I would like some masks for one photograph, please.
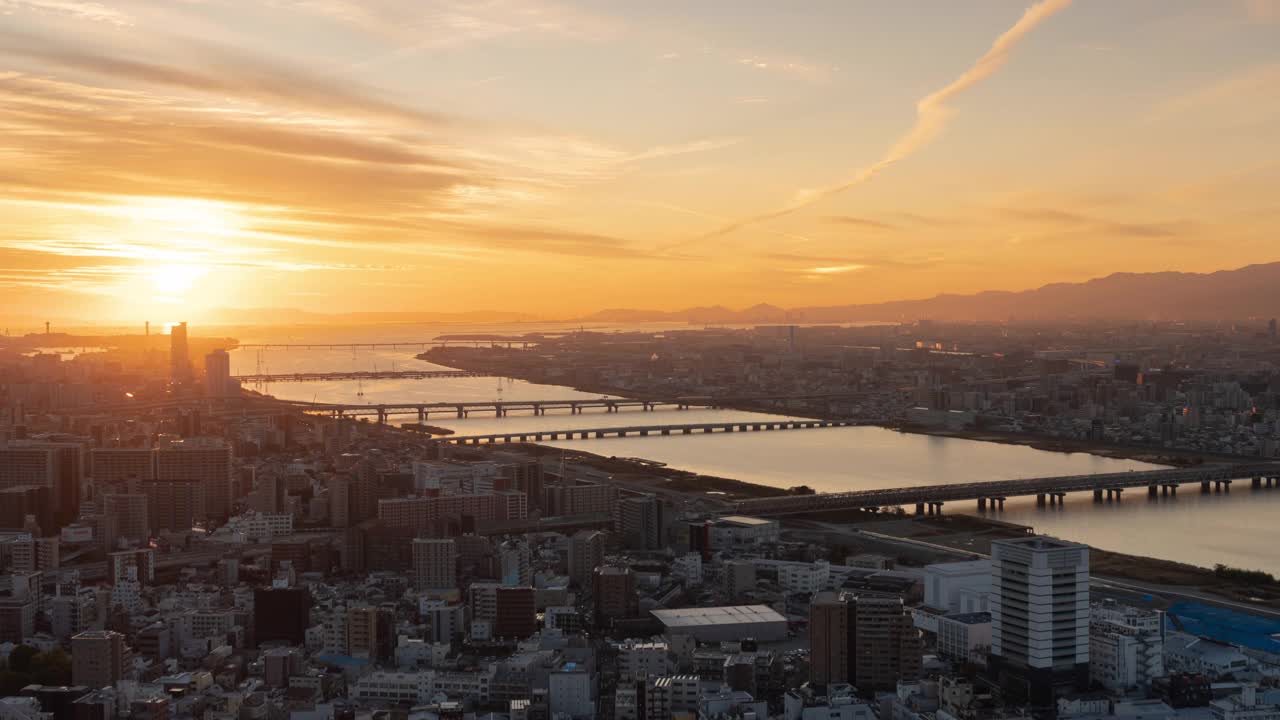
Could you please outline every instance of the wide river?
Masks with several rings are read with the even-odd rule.
[[[852,427],[775,432],[609,438],[546,443],[606,455],[646,458],[689,471],[781,487],[805,484],[821,492],[1149,469],[1154,465],[1085,454],[1048,452],[1021,446],[910,434],[874,427]],[[1211,566],[1218,562],[1280,574],[1280,554],[1269,550],[1280,537],[1271,517],[1280,509],[1280,490],[1251,491],[1243,482],[1231,493],[1203,495],[1189,485],[1175,498],[1148,499],[1144,490],[1127,491],[1124,501],[1095,504],[1088,493],[1069,495],[1063,507],[1037,507],[1031,498],[1011,499],[1003,512],[987,511],[1003,520],[1033,526],[1038,531],[1121,552]],[[598,398],[569,388],[494,378],[279,383],[254,388],[287,399],[351,403],[467,401]],[[429,421],[464,434],[651,424],[731,421],[783,417],[736,411],[666,409],[650,412],[630,410],[613,414],[597,411],[498,418],[476,414],[461,420],[449,415],[436,415]],[[233,351],[232,373],[413,369],[438,367],[416,359],[417,349],[347,349]],[[563,330],[565,326],[545,325],[488,326],[394,325],[360,330],[306,330],[291,336],[254,337],[247,331],[236,332],[242,342],[407,342],[429,340],[440,334],[471,332],[510,333]],[[975,503],[950,503],[945,511],[977,513]],[[663,327],[643,326],[636,328],[655,332]],[[411,423],[415,415],[392,420]]]

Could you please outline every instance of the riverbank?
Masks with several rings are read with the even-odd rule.
[[[865,510],[830,512],[785,518],[783,526],[803,536],[830,537],[833,541],[885,551],[884,543],[916,543],[950,549],[955,558],[989,555],[992,540],[1025,536],[1034,531],[1033,527],[980,516],[957,513],[931,517],[917,517],[899,511],[893,512]],[[1260,610],[1280,609],[1280,584],[1262,584],[1234,581],[1206,567],[1092,547],[1091,552],[1091,573],[1099,577],[1133,585],[1146,593],[1216,602],[1239,609],[1243,606]],[[788,490],[728,478],[702,475],[634,458],[608,457],[588,452],[529,445],[534,455],[563,454],[566,461],[593,469],[633,488],[662,494],[676,493],[710,505],[727,506],[735,500],[788,495]],[[947,556],[902,546],[902,559],[910,564],[945,561]]]
[[[1250,462],[1253,458],[1179,449],[1131,445],[1122,445],[990,430],[958,430],[928,427],[882,419],[869,418],[877,426],[906,433],[971,440],[1009,445],[1019,445],[1045,451],[1068,454],[1081,453],[1114,459],[1130,460],[1174,467],[1187,467],[1216,462]],[[660,400],[666,397],[658,393],[639,392],[634,389],[581,383],[565,384],[565,378],[551,378],[535,373],[517,371],[511,376],[528,382],[558,385],[583,393],[640,399]],[[850,418],[813,408],[781,407],[765,402],[731,402],[716,404],[716,408],[768,414],[781,414],[798,418],[825,420],[846,420]],[[514,369],[507,366],[495,367],[483,362],[475,363],[459,362],[462,358],[449,357],[447,367],[465,370],[493,372],[509,376]],[[439,364],[442,360],[434,349],[417,355],[418,359]]]

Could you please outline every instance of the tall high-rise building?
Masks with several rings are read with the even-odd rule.
[[[187,322],[183,322],[170,326],[170,354],[171,380],[176,383],[184,383],[189,380],[191,371],[188,345]]]
[[[210,518],[219,519],[229,516],[232,501],[231,492],[233,467],[231,446],[221,439],[208,437],[197,437],[175,442],[156,451],[156,479],[164,481],[179,480],[194,480],[203,487],[205,498],[205,511]]]
[[[221,349],[216,349],[205,356],[205,383],[206,395],[210,397],[228,397],[236,395],[239,389],[238,384],[232,378],[230,368],[230,358],[228,353]]]
[[[346,475],[335,474],[327,480],[327,488],[329,499],[330,526],[338,528],[345,528],[352,525],[351,512],[351,481]]]
[[[992,593],[991,597],[992,633],[990,667],[1008,697],[1025,700],[1036,707],[1051,707],[1058,690],[1087,687],[1089,680],[1089,546],[1042,536],[992,541]]]
[[[378,516],[379,511],[378,504],[379,495],[378,490],[378,466],[373,457],[364,457],[357,464],[354,470],[354,480],[351,490],[350,512],[353,524],[361,522]]]
[[[919,631],[915,627],[910,613],[901,597],[890,593],[850,592],[839,593],[824,591],[815,595],[811,608],[810,631],[811,655],[811,677],[815,683],[827,684],[849,682],[863,692],[893,689],[898,681],[914,679],[920,675],[922,650]]]
[[[584,589],[590,587],[595,569],[603,562],[605,539],[604,533],[596,530],[589,530],[583,529],[571,536],[568,547],[568,571],[572,584]]]
[[[618,501],[615,507],[615,526],[625,547],[629,549],[642,550],[657,549],[663,547],[662,518],[662,505],[654,495],[647,494],[624,498]]]
[[[809,629],[810,639],[810,676],[813,683],[823,685],[848,682],[849,673],[849,614],[847,604],[836,591],[819,592],[813,597],[810,609]]]
[[[457,588],[457,551],[455,542],[451,539],[436,539],[418,538],[413,541],[412,549],[413,557],[413,578],[415,587],[419,590],[448,590]]]
[[[70,523],[78,513],[80,502],[80,488],[83,475],[83,448],[77,444],[22,440],[0,442],[0,489],[31,485],[47,487],[49,491],[49,511],[56,520],[63,523]],[[47,532],[53,528],[43,528]]]
[[[123,678],[128,657],[124,634],[103,629],[102,631],[85,631],[74,636],[71,641],[72,669],[72,679],[75,684],[97,689],[112,686]]]
[[[50,489],[51,509],[56,519],[63,524],[73,521],[78,515],[81,498],[81,485],[87,474],[87,439],[54,439],[42,438],[8,441],[8,449],[16,451],[33,451],[47,453],[48,463],[45,483]],[[0,487],[11,483],[0,482]],[[5,464],[0,458],[0,468]]]
[[[592,591],[593,609],[593,620],[596,628],[603,629],[610,628],[615,621],[638,617],[638,598],[635,585],[635,576],[630,567],[602,566],[596,569],[593,575]]]

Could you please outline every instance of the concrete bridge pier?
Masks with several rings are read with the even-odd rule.
[[[693,432],[691,428],[685,428],[682,431],[684,435],[689,435]]]
[[[1104,491],[1100,488],[1095,488],[1093,491],[1093,498],[1094,502],[1103,502],[1103,495]]]
[[[925,503],[921,502],[916,503],[915,513],[918,517],[924,515],[925,511]]]
[[[1253,477],[1251,481],[1251,486],[1253,489],[1257,489],[1261,487],[1262,479],[1261,477]]]
[[[1211,486],[1211,481],[1205,480],[1201,482],[1201,493],[1206,494],[1210,492]]]
[[[987,502],[986,498],[977,498],[977,506],[979,511],[986,511]]]
[[[1036,502],[1037,506],[1042,507],[1046,505],[1046,495],[1043,493],[1038,493],[1036,496]]]
[[[1148,494],[1149,498],[1157,498],[1159,493],[1158,486],[1154,485],[1150,485],[1148,488]]]
[[[1050,494],[1052,497],[1056,497],[1057,505],[1061,508],[1065,503],[1066,492],[1055,492]]]
[[[933,508],[933,514],[940,516],[943,514],[943,502],[936,502],[931,504]]]
[[[387,420],[387,412],[385,408],[377,408],[377,420],[378,424],[386,424]]]
[[[456,406],[456,417],[459,419],[463,419],[466,414],[465,408],[462,406]]]
[[[1003,511],[1004,509],[1004,505],[1006,498],[1004,497],[999,497],[997,498],[993,498],[992,501],[993,503],[998,504],[998,510]]]
[[[417,409],[418,423],[421,424],[425,424],[429,414],[425,409],[421,407]]]

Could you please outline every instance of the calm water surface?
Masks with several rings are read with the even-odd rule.
[[[688,471],[783,487],[805,484],[821,492],[1150,469],[1157,466],[1078,453],[1058,453],[1011,445],[901,433],[880,428],[862,427],[749,433],[593,439],[547,443],[607,455],[648,458]],[[1238,483],[1231,493],[1200,495],[1197,487],[1185,486],[1176,498],[1148,499],[1144,490],[1129,490],[1121,502],[1095,504],[1090,493],[1068,495],[1065,507],[1038,508],[1032,498],[1009,500],[1003,512],[988,515],[1111,550],[1209,566],[1222,563],[1280,573],[1280,554],[1270,550],[1280,538],[1273,520],[1280,508],[1280,489],[1251,491],[1247,483]],[[370,381],[366,382],[278,383],[261,389],[282,398],[350,403],[468,401],[599,398],[564,387],[493,378]],[[474,414],[463,421],[447,415],[432,416],[431,423],[452,428],[460,434],[676,423],[720,422],[781,417],[735,411],[674,409],[644,412],[514,415],[502,419]],[[439,367],[414,359],[417,349],[275,350],[260,352],[250,349],[231,353],[234,373],[411,369]],[[272,342],[374,342],[429,340],[439,334],[470,332],[519,333],[532,331],[529,325],[460,328],[456,326],[397,326],[367,329],[359,333],[329,331],[268,338]],[[947,512],[977,513],[976,503],[949,503]],[[564,326],[535,326],[537,330],[568,329]],[[245,343],[267,340],[240,336]],[[653,325],[628,328],[654,330]],[[414,415],[396,421],[414,421]]]

